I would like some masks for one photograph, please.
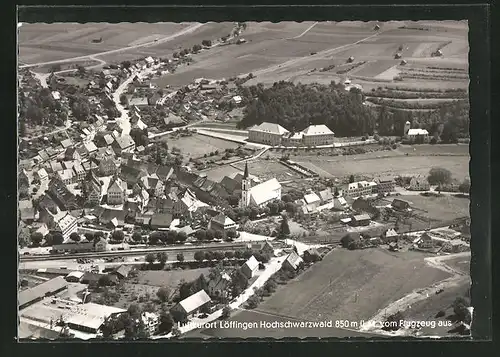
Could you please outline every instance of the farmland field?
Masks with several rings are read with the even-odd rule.
[[[190,24],[166,23],[158,23],[154,24],[144,23],[120,23],[116,24],[102,23],[70,23],[38,24],[23,24],[19,31],[19,57],[21,61],[29,63],[56,60],[79,56],[90,55],[119,48],[135,45],[142,43],[152,36],[156,38],[168,36],[185,28]],[[102,38],[102,43],[92,43],[92,40]]]
[[[380,74],[392,67],[396,65],[400,61],[396,60],[388,60],[384,61],[378,60],[380,61],[373,61],[368,63],[363,66],[361,66],[359,70],[355,70],[349,74],[358,76],[367,77],[375,77]]]
[[[312,164],[320,169],[316,171],[321,175],[324,170],[331,175],[341,177],[352,174],[381,175],[387,174],[398,175],[413,175],[420,174],[427,175],[430,169],[434,167],[440,167],[445,168],[451,171],[453,177],[462,180],[469,175],[469,164],[470,158],[467,156],[454,156],[451,158],[448,156],[401,156],[396,153],[386,152],[379,152],[377,157],[373,155],[378,153],[342,156],[327,158],[320,157],[310,158],[306,161],[302,160],[298,157],[290,157],[295,161],[308,167],[313,167]]]
[[[239,145],[235,143],[220,139],[196,134],[188,137],[184,137],[172,138],[168,136],[163,136],[160,140],[167,141],[170,149],[177,148],[188,158],[197,158],[214,151],[223,151],[230,148],[237,148]]]
[[[285,286],[280,287],[271,297],[259,305],[258,311],[311,321],[316,321],[330,319],[338,319],[354,321],[366,320],[388,305],[416,289],[420,289],[447,278],[449,274],[426,265],[423,254],[414,252],[406,252],[402,254],[394,254],[382,249],[369,249],[354,251],[349,251],[342,249],[336,249],[327,254],[322,261],[314,265]]]

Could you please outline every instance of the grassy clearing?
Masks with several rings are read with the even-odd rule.
[[[338,319],[354,321],[365,320],[377,313],[382,308],[404,296],[414,290],[423,288],[450,276],[439,270],[427,266],[423,259],[425,255],[409,251],[403,254],[394,254],[382,249],[370,249],[355,251],[349,251],[342,249],[337,249],[329,253],[325,258],[285,286],[281,287],[268,299],[259,306],[259,311],[313,321],[328,319]]]
[[[284,181],[299,178],[299,175],[292,170],[283,165],[279,162],[271,160],[256,160],[248,162],[248,167],[251,174],[256,176],[263,181],[274,178],[278,179],[278,181]],[[244,164],[237,164],[236,167],[242,171],[244,170]]]
[[[194,135],[187,137],[183,137],[173,138],[169,136],[163,136],[160,140],[168,142],[169,149],[178,148],[184,156],[190,158],[190,157],[195,158],[201,157],[205,154],[216,151],[223,151],[230,148],[237,148],[238,144],[220,139],[201,135]]]
[[[225,165],[227,166],[217,167],[206,171],[202,171],[207,175],[207,178],[216,182],[220,182],[225,176],[233,177],[232,176],[237,174],[238,173],[243,173],[243,171],[235,168],[229,165]]]
[[[209,268],[202,268],[198,269],[182,270],[160,271],[141,271],[137,278],[138,284],[141,284],[156,287],[169,287],[171,290],[177,287],[181,280],[185,280],[187,282],[194,280],[202,274],[207,277],[209,272]]]

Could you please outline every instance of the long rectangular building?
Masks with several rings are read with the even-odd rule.
[[[248,130],[249,134],[249,141],[274,146],[308,146],[312,147],[316,146],[331,145],[334,141],[334,132],[324,124],[318,125],[311,125],[299,132],[291,132],[278,124],[274,123],[263,122],[262,124],[252,127]]]
[[[34,287],[20,292],[18,296],[18,301],[19,309],[22,309],[44,298],[55,294],[66,289],[67,289],[68,284],[65,279],[61,276],[55,278]]]

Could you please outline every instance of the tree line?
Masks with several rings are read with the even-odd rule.
[[[238,125],[241,129],[265,122],[277,123],[291,131],[300,131],[311,125],[325,124],[338,136],[352,136],[363,135],[367,133],[372,134],[375,127],[376,116],[373,111],[363,105],[363,96],[360,91],[354,89],[349,92],[345,91],[344,86],[333,81],[328,85],[313,84],[309,85],[281,81],[275,83],[272,87],[265,89],[262,84],[241,88],[241,95],[247,100],[248,104],[244,110],[244,116]]]
[[[402,136],[405,122],[410,120],[413,128],[420,128],[427,129],[431,135],[438,134],[443,142],[454,142],[461,137],[469,137],[469,104],[467,100],[462,100],[445,103],[435,103],[429,111],[397,110],[407,108],[413,108],[411,104],[403,102],[396,102],[401,108],[389,108],[386,102],[378,98],[370,98],[374,103],[380,101],[381,106],[376,108],[363,105],[365,97],[357,88],[347,92],[342,84],[332,81],[330,85],[310,84],[296,84],[282,81],[275,83],[271,88],[266,88],[261,84],[240,88],[240,92],[246,105],[243,118],[238,124],[238,128],[245,128],[265,122],[277,123],[291,131],[303,130],[310,125],[325,124],[338,136],[354,136],[371,135],[376,131],[381,135],[393,135]],[[452,95],[465,96],[465,91],[457,89],[441,91],[430,90],[423,96],[442,95]]]

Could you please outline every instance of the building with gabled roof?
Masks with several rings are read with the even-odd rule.
[[[48,163],[48,167],[46,164],[45,166],[49,172],[55,173],[58,171],[64,170],[63,169],[61,162],[53,160],[49,162]]]
[[[73,170],[69,169],[64,169],[56,172],[58,177],[64,184],[69,185],[73,183],[74,181],[74,174]]]
[[[267,240],[261,245],[260,250],[261,252],[265,254],[269,254],[270,256],[274,256],[274,248],[272,244],[268,241]]]
[[[78,151],[75,147],[68,147],[65,151],[64,155],[64,159],[68,161],[75,160],[80,160],[81,158],[81,157]]]
[[[373,187],[375,187],[369,183],[371,182],[365,181],[361,181],[357,182],[349,183],[347,187],[346,194],[351,197],[357,197],[369,195],[373,193]]]
[[[259,125],[253,126],[248,130],[249,136],[249,141],[261,143],[270,145],[277,146],[281,145],[281,141],[284,134],[288,134],[290,132],[278,124],[274,123],[263,122]]]
[[[190,315],[194,315],[205,305],[209,304],[212,301],[208,294],[203,290],[201,290],[196,293],[181,301],[170,310],[171,313],[175,320],[179,321],[183,321]]]
[[[43,167],[36,172],[36,175],[40,181],[43,181],[47,179],[48,178],[48,174],[46,170]]]
[[[99,169],[99,174],[103,176],[109,176],[114,175],[117,171],[117,167],[114,160],[111,158],[106,158],[100,161],[98,171]]]
[[[48,189],[45,193],[56,203],[60,210],[71,210],[78,209],[78,205],[76,196],[70,191],[68,189],[64,183],[57,178],[55,178],[50,181]]]
[[[83,145],[88,155],[92,154],[97,151],[98,148],[97,147],[94,143],[93,141],[87,141],[89,142],[84,142]]]
[[[33,204],[31,200],[19,200],[18,202],[18,206],[20,213],[20,219],[26,223],[30,223],[34,221],[35,217],[35,210],[33,206]]]
[[[156,213],[154,214],[153,214],[150,221],[150,225],[152,229],[168,229],[173,221],[173,217],[171,213]]]
[[[316,193],[312,192],[309,193],[305,195],[304,196],[304,200],[306,204],[307,208],[309,212],[315,211],[320,205],[321,203],[321,199]]]
[[[334,140],[334,134],[327,126],[322,124],[323,125],[311,125],[302,131],[303,139],[303,144],[306,146],[312,146],[329,145],[333,144]]]
[[[123,153],[129,153],[134,151],[135,147],[135,143],[131,136],[129,135],[121,135],[115,137],[115,141],[113,142],[112,147],[116,154],[119,155]]]
[[[165,191],[165,186],[164,184],[155,173],[152,175],[144,176],[140,178],[140,183],[144,189],[145,189],[149,192],[154,196],[159,197],[163,195]]]
[[[332,192],[331,188],[326,188],[328,189],[323,190],[318,193],[319,198],[320,196],[321,204],[323,205],[331,202],[334,200],[334,196]]]
[[[303,263],[303,259],[294,251],[292,251],[283,262],[283,267],[295,271],[299,268],[301,263]]]
[[[231,277],[227,272],[223,271],[217,271],[216,275],[208,281],[208,292],[210,296],[220,298],[224,298],[228,297],[228,291],[230,287],[231,283]]]
[[[407,210],[411,207],[410,203],[408,201],[396,198],[392,201],[391,206],[392,208],[402,211]]]
[[[222,213],[221,213],[211,219],[209,227],[210,228],[214,230],[224,232],[232,229],[236,229],[237,225],[236,224],[233,220]]]
[[[72,140],[68,138],[69,139],[65,139],[60,142],[61,147],[64,149],[65,149],[73,145],[73,144]]]
[[[423,129],[409,129],[406,135],[409,139],[414,139],[419,136],[421,136],[425,138],[428,137],[429,134],[427,130]]]
[[[390,176],[385,176],[383,177],[378,178],[374,181],[377,183],[377,189],[376,189],[378,193],[389,193],[394,191],[395,189],[395,182],[394,177]]]
[[[117,275],[119,279],[127,279],[130,273],[133,269],[133,266],[129,265],[121,265],[115,269],[111,274]]]
[[[122,205],[125,200],[127,187],[127,183],[120,179],[116,174],[111,180],[108,187],[107,192],[107,203],[111,205]]]
[[[241,182],[239,182],[227,176],[225,176],[220,183],[228,193],[232,195],[233,194],[239,193],[240,190],[241,192]]]
[[[355,226],[361,226],[370,224],[371,218],[368,214],[361,214],[359,215],[353,215],[351,219],[351,224]]]
[[[242,266],[240,269],[243,274],[249,279],[251,279],[255,274],[258,271],[259,263],[256,258],[252,255]]]
[[[94,206],[99,204],[101,200],[102,184],[98,178],[91,169],[86,175],[85,180],[83,184],[84,188],[83,192],[84,194],[84,198],[90,206]]]

